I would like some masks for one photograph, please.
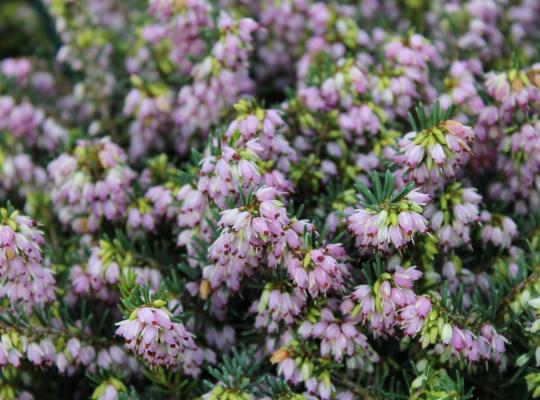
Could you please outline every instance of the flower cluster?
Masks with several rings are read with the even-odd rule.
[[[341,305],[341,310],[346,314],[350,314],[353,319],[357,318],[364,323],[369,323],[371,329],[375,335],[391,335],[395,333],[395,326],[401,321],[406,319],[407,310],[411,305],[418,313],[419,318],[425,317],[425,306],[422,298],[418,298],[412,290],[414,281],[418,280],[423,274],[414,267],[404,269],[398,265],[393,275],[383,274],[372,287],[366,284],[358,286],[352,293],[350,299],[345,300]],[[411,322],[411,327],[415,328]]]
[[[48,165],[48,169],[52,185],[51,198],[58,206],[57,213],[61,222],[72,227],[77,232],[92,232],[97,230],[103,218],[107,220],[115,220],[125,216],[131,187],[136,174],[125,164],[126,158],[124,151],[108,139],[104,138],[93,142],[87,141],[79,143],[72,154],[62,154]]]
[[[447,177],[453,177],[455,173],[455,167],[463,162],[464,155],[472,152],[470,145],[474,136],[472,129],[458,122],[446,119],[444,113],[439,116],[438,107],[435,107],[430,117],[432,121],[438,119],[443,121],[434,126],[429,127],[421,126],[419,131],[412,131],[403,136],[399,144],[400,151],[396,156],[396,162],[403,166],[404,172],[418,185],[435,184],[441,181],[441,170]],[[418,112],[423,112],[421,107]]]
[[[42,247],[45,243],[43,235],[33,220],[26,216],[22,215],[17,211],[1,208],[0,213],[0,279],[2,283],[0,287],[0,297],[7,297],[12,306],[20,304],[26,309],[30,309],[34,306],[41,306],[55,299],[55,279],[53,273],[47,266],[47,261],[42,254]]]
[[[188,363],[197,361],[197,348],[192,335],[182,323],[172,321],[170,312],[163,306],[158,308],[154,302],[154,306],[138,307],[132,312],[129,319],[119,322],[116,334],[124,338],[126,348],[140,356],[154,366],[160,366],[177,367],[181,359]]]
[[[426,217],[430,220],[431,226],[436,233],[443,248],[454,248],[466,243],[470,243],[470,226],[480,220],[480,214],[478,206],[482,199],[474,188],[462,188],[460,183],[454,183],[446,188],[439,198],[440,203],[437,207],[434,203],[426,208]]]
[[[357,247],[374,249],[386,251],[390,248],[399,249],[412,240],[415,233],[427,233],[427,220],[422,216],[423,208],[430,200],[429,196],[418,191],[406,188],[400,192],[394,192],[390,177],[386,176],[384,191],[381,191],[381,183],[377,175],[372,184],[376,187],[376,194],[371,193],[363,184],[359,184],[362,195],[362,208],[357,209],[347,220],[348,224],[348,229],[356,238],[355,243]]]

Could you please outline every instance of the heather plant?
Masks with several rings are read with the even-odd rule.
[[[61,399],[349,400],[356,399],[519,399],[540,398],[540,3],[534,0],[337,1],[289,0],[5,0],[0,7],[0,77],[0,400]]]

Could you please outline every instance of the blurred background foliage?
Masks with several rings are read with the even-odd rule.
[[[0,0],[0,60],[7,57],[30,56],[36,55],[43,57],[52,57],[59,43],[59,39],[55,31],[53,22],[47,12],[41,0]]]

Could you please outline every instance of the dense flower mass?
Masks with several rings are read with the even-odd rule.
[[[357,399],[540,399],[540,2],[536,0],[328,0],[21,0],[0,2],[0,384],[1,400],[64,399],[348,400]]]

